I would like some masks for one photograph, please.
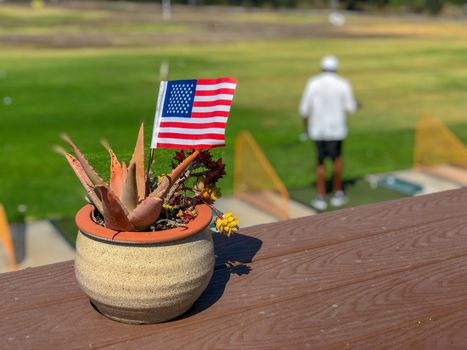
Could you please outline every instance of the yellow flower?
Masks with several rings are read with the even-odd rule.
[[[213,185],[206,187],[202,192],[202,197],[205,202],[210,203],[210,204],[215,202],[221,195],[220,189],[216,186],[214,185]]]
[[[162,206],[164,210],[169,211],[173,210],[174,207],[171,205],[167,204],[163,204],[163,206]]]
[[[197,211],[194,209],[186,209],[185,211],[179,210],[178,214],[177,212],[177,217],[181,219],[182,222],[186,224],[187,223],[194,219],[197,215]]]
[[[240,222],[237,217],[232,214],[231,212],[228,212],[224,214],[222,218],[216,218],[215,222],[216,230],[222,234],[228,237],[229,237],[234,233],[238,231]]]

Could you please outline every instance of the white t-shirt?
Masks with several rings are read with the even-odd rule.
[[[309,79],[306,85],[299,107],[299,112],[303,119],[309,118],[308,125],[308,134],[311,139],[316,140],[343,140],[347,135],[346,114],[355,112],[357,108],[350,83],[335,73],[329,72],[324,72]]]

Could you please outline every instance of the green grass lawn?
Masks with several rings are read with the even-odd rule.
[[[59,134],[65,131],[74,139],[98,171],[108,174],[108,156],[98,140],[107,138],[118,155],[125,160],[130,159],[140,121],[146,123],[146,140],[149,144],[157,93],[159,64],[163,59],[170,62],[170,79],[235,76],[239,82],[227,131],[227,146],[214,151],[215,155],[224,157],[228,167],[222,187],[225,194],[231,194],[234,141],[238,131],[249,129],[288,188],[304,187],[313,181],[314,151],[311,142],[300,143],[297,139],[303,128],[296,109],[308,75],[316,73],[320,56],[330,53],[338,55],[342,63],[342,74],[351,80],[363,108],[349,120],[351,134],[345,143],[345,177],[354,178],[371,173],[407,168],[412,165],[413,130],[417,117],[424,113],[430,113],[444,119],[465,142],[467,138],[466,110],[467,70],[465,63],[467,48],[465,36],[421,37],[404,36],[382,39],[351,38],[296,40],[250,40],[213,44],[177,44],[157,47],[73,49],[54,49],[27,47],[0,48],[0,71],[6,72],[6,76],[0,79],[0,202],[5,203],[10,220],[15,221],[18,204],[27,204],[29,218],[71,216],[83,203],[83,191],[63,158],[51,151],[52,144],[60,143]],[[172,151],[158,150],[156,154],[156,171],[168,171]],[[13,103],[8,106],[1,102],[5,96],[11,96]]]

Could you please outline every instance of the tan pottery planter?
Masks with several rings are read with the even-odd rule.
[[[198,216],[184,228],[179,228],[156,232],[117,232],[96,224],[91,218],[92,206],[87,205],[76,214],[76,223],[79,229],[76,245],[75,274],[80,287],[90,298],[95,307],[105,316],[121,322],[142,324],[162,322],[176,317],[188,310],[206,288],[213,273],[215,256],[209,224],[212,216],[210,208],[204,204],[197,207]]]

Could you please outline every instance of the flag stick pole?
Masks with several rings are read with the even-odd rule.
[[[146,176],[146,184],[147,192],[149,193],[151,192],[150,183],[151,185],[152,167],[154,159],[154,153],[155,149],[151,147],[148,162],[148,166]]]
[[[152,175],[152,170],[154,159],[155,152],[155,148],[151,147],[148,162],[148,166],[146,176],[146,186],[149,194],[150,190],[150,179]],[[159,82],[166,81],[168,77],[169,67],[169,63],[165,60],[161,62],[159,70]],[[161,95],[160,94],[160,89],[157,103],[156,108],[156,117],[157,115],[157,108],[159,108]]]

